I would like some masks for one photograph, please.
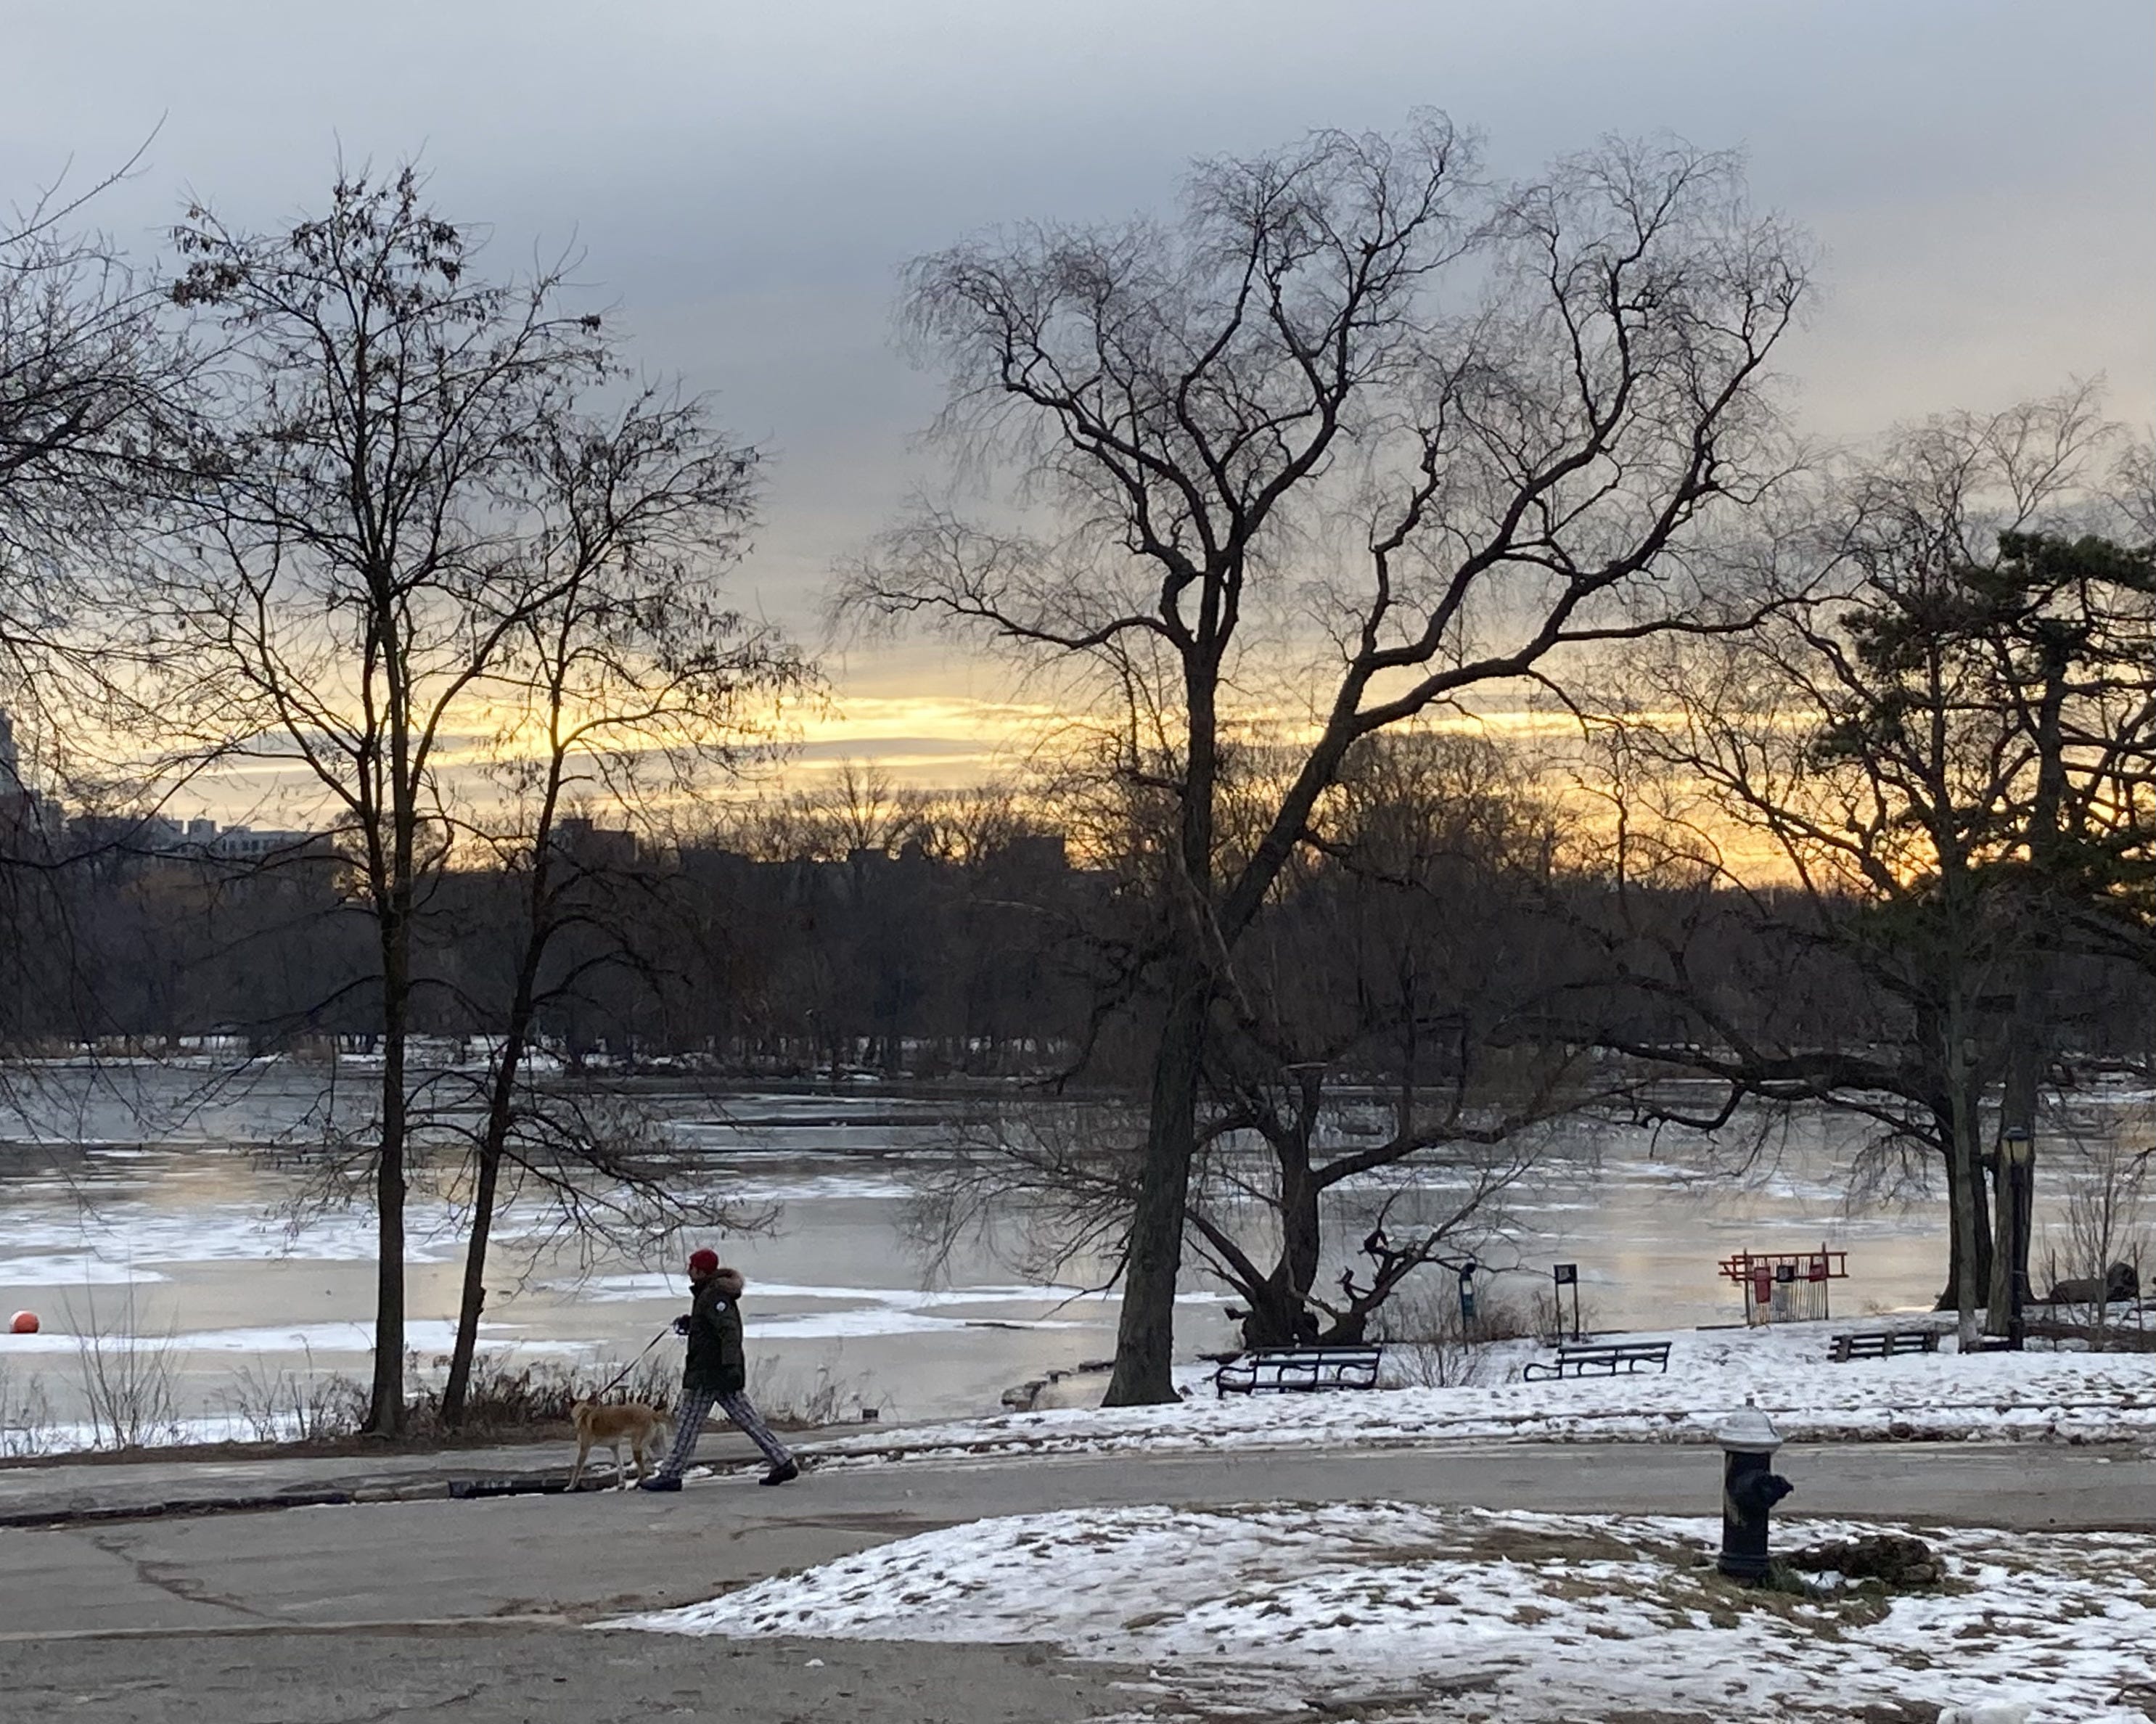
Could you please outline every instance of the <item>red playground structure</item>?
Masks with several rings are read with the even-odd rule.
[[[1817,1252],[1738,1252],[1717,1265],[1722,1275],[1739,1285],[1744,1296],[1746,1324],[1755,1326],[1776,1321],[1820,1321],[1830,1316],[1829,1286],[1832,1280],[1847,1279],[1846,1252],[1828,1250],[1824,1244]]]

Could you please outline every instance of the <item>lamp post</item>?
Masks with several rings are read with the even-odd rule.
[[[2002,1137],[2001,1154],[2007,1180],[2010,1225],[2008,1238],[1996,1244],[2010,1252],[2008,1278],[2009,1305],[2008,1344],[2010,1350],[2023,1351],[2025,1342],[2025,1307],[2028,1295],[2027,1265],[2032,1223],[2034,1142],[2030,1129],[2019,1125],[2007,1127]]]

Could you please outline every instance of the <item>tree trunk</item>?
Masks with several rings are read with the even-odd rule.
[[[1299,1142],[1274,1143],[1281,1175],[1278,1217],[1282,1238],[1278,1258],[1265,1280],[1251,1286],[1237,1282],[1238,1291],[1250,1302],[1250,1313],[1243,1327],[1245,1345],[1255,1347],[1293,1346],[1309,1339],[1317,1326],[1306,1298],[1313,1286],[1320,1255],[1318,1190],[1309,1174],[1307,1144]]]
[[[1994,1255],[1992,1227],[1993,1204],[1984,1184],[1989,1156],[1979,1153],[1974,1158],[1975,1188],[1966,1224],[1974,1229],[1974,1241],[1963,1242],[1964,1219],[1956,1193],[1959,1174],[1951,1157],[1946,1163],[1948,1219],[1950,1231],[1948,1273],[1934,1309],[1943,1312],[1958,1310],[1961,1264],[1965,1260],[1974,1265],[1979,1295],[1988,1291]]]
[[[1990,1157],[1993,1211],[1991,1259],[1985,1282],[1987,1291],[1984,1332],[1991,1337],[2004,1337],[2009,1331],[2011,1304],[2012,1242],[2015,1237],[2015,1191],[2003,1150],[1995,1148]]]
[[[1343,1314],[1323,1337],[1328,1344],[1351,1346],[1364,1345],[1371,1311],[1354,1310]]]
[[[1994,1157],[1993,1175],[1997,1219],[1992,1232],[1986,1333],[2003,1337],[2010,1331],[2016,1277],[2026,1287],[2028,1226],[2018,1207],[2033,1199],[2033,1193],[2012,1178],[2004,1149],[2005,1133],[2010,1130],[2019,1130],[2033,1148],[2039,1064],[2030,1005],[2034,988],[2026,984],[2019,993],[2011,1020],[2000,1120],[2001,1147]]]
[[[516,1116],[516,1085],[536,1020],[540,971],[560,923],[553,890],[554,832],[565,759],[558,742],[551,757],[548,774],[532,832],[525,947],[521,956],[500,1054],[490,1091],[488,1115],[479,1154],[470,1236],[468,1240],[458,1324],[443,1401],[443,1421],[453,1429],[463,1424],[485,1296],[484,1276],[501,1163]],[[552,690],[557,736],[562,695],[557,685]]]
[[[2014,1276],[2030,1270],[2024,1260],[2016,1260],[2016,1247],[2025,1236],[2015,1209],[2022,1197],[2006,1164],[2005,1132],[2022,1131],[2031,1144],[2035,1142],[2035,1046],[2026,1008],[2030,991],[2024,987],[2010,1021],[2005,1094],[1999,1111],[1999,1147],[1992,1156],[1992,1198],[1996,1205],[1996,1221],[1992,1226],[1992,1263],[1984,1283],[1991,1293],[1984,1313],[1984,1334],[2005,1334],[2014,1316]]]
[[[383,929],[383,1063],[381,1091],[382,1131],[377,1160],[377,1282],[374,1357],[367,1433],[389,1439],[402,1435],[404,1427],[405,1277],[405,1155],[407,1131],[406,1061],[409,1003],[408,951],[399,921],[393,917]]]
[[[490,1095],[489,1111],[479,1153],[470,1234],[467,1244],[457,1332],[442,1403],[444,1422],[454,1429],[462,1424],[485,1295],[484,1276],[501,1168],[515,1114],[516,1088],[536,1013],[536,974],[548,928],[536,925],[531,942],[521,967],[516,993]],[[544,865],[536,873],[534,891],[545,891]]]
[[[1281,1251],[1275,1278],[1281,1285],[1289,1326],[1288,1343],[1305,1339],[1313,1316],[1306,1299],[1313,1288],[1320,1260],[1319,1189],[1311,1177],[1308,1139],[1299,1137],[1280,1150]]]
[[[474,1193],[471,1229],[467,1244],[456,1335],[442,1403],[443,1422],[451,1429],[460,1428],[464,1420],[479,1326],[485,1301],[484,1279],[501,1157],[490,1125],[488,1141],[481,1147]]]
[[[1115,1368],[1102,1404],[1114,1406],[1168,1403],[1176,1399],[1172,1375],[1175,1296],[1183,1239],[1189,1175],[1194,1157],[1196,1095],[1212,987],[1201,964],[1184,966],[1170,998],[1154,1065],[1147,1145],[1128,1239]]]
[[[367,1433],[389,1439],[403,1435],[405,1427],[404,1366],[406,1321],[405,1240],[406,1166],[408,1130],[406,1069],[413,988],[412,954],[414,906],[414,861],[418,820],[405,690],[395,652],[389,654],[389,757],[386,772],[390,813],[388,855],[375,851],[372,876],[382,958],[383,1055],[382,1135],[377,1167],[377,1282],[375,1352]],[[383,603],[385,618],[393,608]]]
[[[1203,587],[1196,639],[1184,646],[1183,663],[1187,753],[1176,836],[1178,875],[1169,885],[1173,935],[1177,942],[1160,1043],[1154,1059],[1147,1144],[1127,1245],[1116,1365],[1103,1405],[1166,1403],[1176,1399],[1172,1375],[1175,1291],[1183,1243],[1189,1177],[1195,1156],[1198,1095],[1212,1002],[1224,979],[1216,968],[1223,933],[1213,900],[1213,850],[1218,774],[1217,700],[1220,672],[1219,590],[1209,580]]]
[[[1960,1203],[1960,1170],[1950,1157],[1947,1161],[1947,1285],[1940,1291],[1935,1311],[1959,1311],[1962,1301],[1962,1265],[1974,1267],[1979,1305],[1992,1285],[1992,1198],[1985,1193],[1985,1170],[1993,1157],[1980,1152],[1972,1158],[1976,1190],[1965,1216]],[[1970,1240],[1964,1234],[1964,1229],[1976,1234]]]
[[[1965,1017],[1958,995],[1947,1017],[1950,1115],[1948,1165],[1952,1269],[1958,1348],[1965,1353],[1975,1351],[1979,1335],[1978,1301],[1985,1286],[1987,1265],[1979,1260],[1977,1240],[1983,1218],[1983,1157],[1978,1138],[1979,1127],[1973,1053]]]

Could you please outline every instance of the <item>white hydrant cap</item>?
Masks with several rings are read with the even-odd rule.
[[[1732,1413],[1715,1434],[1717,1442],[1726,1452],[1772,1455],[1783,1446],[1783,1439],[1767,1417],[1748,1397],[1743,1408]]]

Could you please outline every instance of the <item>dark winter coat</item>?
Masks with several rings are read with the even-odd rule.
[[[685,1388],[709,1390],[721,1395],[741,1393],[746,1386],[746,1365],[742,1321],[737,1302],[745,1285],[742,1275],[732,1270],[723,1268],[694,1290],[684,1372]]]

